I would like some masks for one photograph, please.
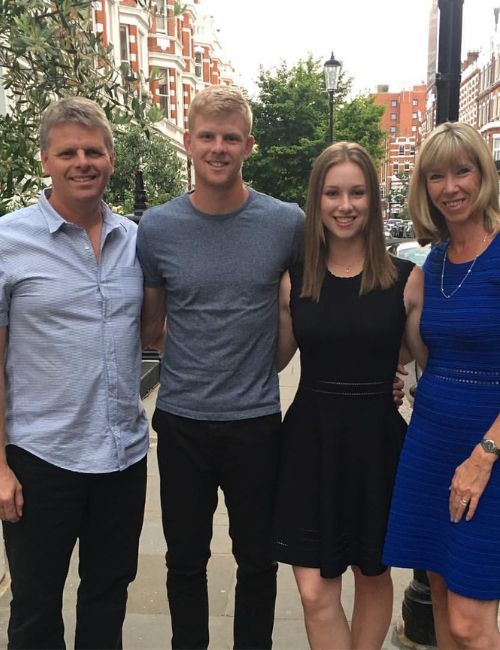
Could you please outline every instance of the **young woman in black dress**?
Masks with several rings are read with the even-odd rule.
[[[410,358],[401,347],[423,352],[418,333],[423,284],[421,268],[386,253],[377,174],[368,152],[358,144],[339,142],[327,148],[315,162],[311,174],[307,199],[304,261],[284,275],[280,291],[280,332],[278,348],[278,367],[283,368],[299,346],[301,357],[301,376],[298,392],[284,420],[284,445],[273,540],[276,559],[292,565],[302,601],[309,644],[313,649],[380,648],[386,635],[392,615],[392,585],[389,568],[382,564],[381,558],[394,477],[406,426],[392,397],[392,385],[399,358]],[[355,597],[350,625],[340,602],[342,575],[350,565],[355,575]]]

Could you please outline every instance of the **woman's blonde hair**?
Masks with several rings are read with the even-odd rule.
[[[427,191],[427,176],[433,170],[453,168],[466,157],[478,168],[481,178],[481,187],[473,208],[473,213],[483,215],[485,229],[491,233],[500,230],[500,220],[498,176],[490,151],[484,139],[475,128],[467,124],[456,122],[447,122],[438,126],[426,137],[417,157],[410,181],[408,205],[416,236],[421,244],[443,241],[450,237],[445,218],[432,202]]]
[[[315,161],[310,175],[306,207],[306,216],[304,242],[304,276],[301,296],[319,300],[321,288],[327,268],[328,250],[328,242],[321,216],[321,202],[326,175],[332,166],[345,162],[352,162],[360,167],[366,182],[370,206],[368,219],[363,232],[365,247],[365,259],[360,294],[364,294],[377,288],[389,288],[394,282],[398,273],[386,249],[383,228],[383,221],[377,172],[369,153],[360,144],[347,142],[338,142],[325,149]]]

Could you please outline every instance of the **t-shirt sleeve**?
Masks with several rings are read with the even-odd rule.
[[[158,287],[163,286],[164,280],[160,272],[157,257],[155,254],[154,246],[151,245],[148,224],[141,219],[139,223],[137,234],[137,255],[143,271],[144,277],[144,285],[147,287]]]

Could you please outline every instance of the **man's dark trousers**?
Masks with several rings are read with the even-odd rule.
[[[229,531],[232,541],[232,550],[238,566],[235,599],[234,632],[234,647],[239,650],[271,648],[276,594],[276,565],[271,558],[271,530],[280,446],[280,414],[234,421],[200,421],[176,416],[157,409],[153,419],[153,427],[158,433],[158,456],[161,484],[161,496],[164,531],[167,543],[167,588],[172,624],[172,646],[175,650],[207,648],[209,640],[208,624],[207,564],[209,557],[218,487],[223,490],[229,517]]]
[[[61,469],[15,446],[7,446],[7,461],[22,485],[25,504],[22,520],[14,524],[3,522],[5,544],[12,580],[11,616],[8,629],[9,649],[65,649],[62,613],[62,595],[75,542],[79,539],[79,573],[81,581],[78,591],[75,649],[109,650],[122,647],[122,627],[126,608],[127,586],[136,576],[139,538],[143,522],[146,484],[146,457],[123,471],[106,474],[86,474]]]

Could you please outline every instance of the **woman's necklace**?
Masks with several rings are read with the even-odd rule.
[[[486,233],[483,238],[477,253],[468,269],[460,282],[451,293],[447,294],[444,289],[444,277],[445,267],[448,255],[449,241],[444,253],[442,266],[441,277],[441,292],[444,298],[448,299],[455,295],[459,290],[462,286],[465,281],[472,271],[474,267],[478,257],[482,250],[488,235],[488,233]]]
[[[364,262],[364,256],[360,258],[349,263],[349,265],[341,264],[330,260],[330,265],[334,266],[343,270],[344,272],[349,273],[351,272],[353,268],[357,267],[360,263]]]

